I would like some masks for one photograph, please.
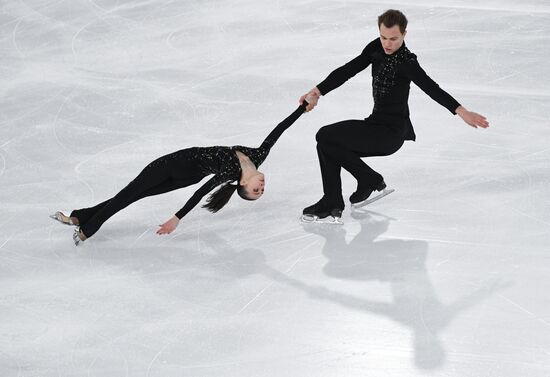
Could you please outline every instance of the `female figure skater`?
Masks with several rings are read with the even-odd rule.
[[[258,148],[251,148],[243,146],[226,147],[222,146],[202,147],[194,147],[180,150],[158,158],[145,167],[140,174],[115,196],[93,207],[73,210],[69,216],[58,211],[50,217],[64,224],[77,226],[73,235],[75,245],[94,235],[106,220],[127,206],[145,197],[161,194],[198,183],[206,176],[213,174],[215,175],[198,189],[182,208],[155,232],[160,235],[170,233],[177,227],[179,222],[190,210],[196,206],[205,195],[219,185],[223,185],[208,198],[204,207],[213,212],[220,210],[229,200],[235,190],[244,200],[256,200],[262,196],[265,185],[264,174],[256,170],[267,156],[270,150],[282,133],[294,123],[304,112],[308,104],[305,100],[295,111],[275,127]]]

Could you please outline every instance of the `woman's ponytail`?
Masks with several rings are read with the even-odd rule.
[[[218,211],[223,207],[224,207],[239,186],[238,184],[232,184],[228,182],[222,186],[208,197],[206,204],[201,207],[208,209],[209,211],[214,213]]]

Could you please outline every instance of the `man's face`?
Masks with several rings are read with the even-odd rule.
[[[390,28],[386,27],[383,23],[380,26],[380,37],[382,45],[386,54],[390,55],[397,51],[402,45],[406,34],[406,30],[403,34],[401,32],[398,25],[395,25]]]

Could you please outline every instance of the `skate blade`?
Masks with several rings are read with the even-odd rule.
[[[82,239],[80,237],[80,229],[78,226],[74,231],[72,238],[75,245],[75,246],[79,246],[78,245],[86,240],[86,238]],[[84,234],[81,235],[84,237]]]
[[[76,247],[77,246],[79,245],[81,241],[79,237],[77,232],[75,230],[75,232],[72,237],[73,239],[73,241]]]
[[[62,213],[62,212],[59,211],[51,215],[49,215],[49,217],[65,225],[71,226],[75,225],[70,218]]]
[[[361,202],[356,203],[351,205],[352,208],[360,208],[372,203],[394,192],[396,190],[394,189],[384,189],[376,195],[375,196]]]
[[[323,224],[338,225],[342,225],[344,224],[342,220],[338,217],[328,216],[324,218],[319,218],[318,216],[310,215],[302,215],[301,217],[301,221],[302,223],[311,224]]]

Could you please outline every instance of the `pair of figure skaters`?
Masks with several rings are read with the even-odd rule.
[[[409,117],[408,100],[411,81],[437,102],[452,113],[460,116],[468,126],[485,128],[489,125],[485,116],[469,111],[433,81],[420,66],[415,55],[405,46],[404,39],[406,34],[407,20],[404,14],[397,10],[388,10],[378,17],[379,37],[369,43],[358,56],[332,72],[320,83],[299,99],[300,106],[273,129],[258,148],[241,146],[225,147],[219,146],[186,148],[161,157],[147,165],[135,179],[113,197],[92,207],[73,210],[68,216],[58,211],[51,217],[65,224],[77,226],[73,238],[76,245],[94,235],[106,220],[125,207],[142,198],[163,193],[196,184],[209,175],[214,175],[196,191],[183,207],[157,230],[158,235],[171,233],[187,213],[199,203],[204,196],[217,187],[222,186],[209,196],[204,207],[213,212],[220,210],[228,201],[235,191],[245,200],[255,200],[263,196],[265,185],[264,174],[257,170],[281,135],[290,126],[305,112],[311,111],[317,104],[320,97],[326,95],[366,68],[372,65],[372,84],[374,107],[371,115],[364,120],[347,120],[322,127],[316,134],[318,156],[322,178],[324,195],[318,202],[304,209],[302,219],[306,221],[338,222],[344,208],[340,174],[343,167],[357,180],[357,190],[348,198],[353,206],[360,206],[388,193],[383,177],[364,162],[362,157],[391,155],[401,148],[405,140],[415,140],[415,134]]]

